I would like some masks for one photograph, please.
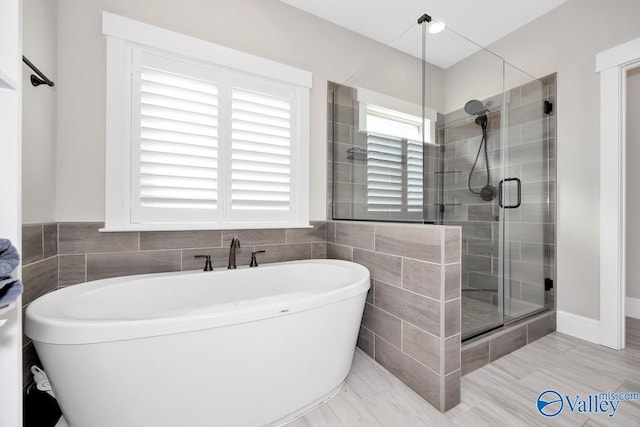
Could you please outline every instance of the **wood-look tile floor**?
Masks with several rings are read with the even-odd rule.
[[[553,389],[563,394],[584,396],[601,392],[640,392],[640,333],[636,337],[628,336],[626,350],[616,351],[589,343],[558,333],[553,333],[463,377],[461,384],[461,404],[444,414],[439,412],[361,351],[357,350],[352,370],[342,389],[331,401],[287,425],[288,427],[419,426],[514,427],[519,426],[640,426],[640,401],[627,401],[620,404],[614,417],[603,414],[586,414],[572,413],[566,408],[555,418],[544,418],[536,409],[536,397],[544,390]],[[640,330],[640,321],[633,321],[627,329],[636,333]]]

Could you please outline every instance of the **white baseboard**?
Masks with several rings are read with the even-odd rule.
[[[577,338],[597,344],[600,343],[599,337],[600,329],[599,320],[594,319],[558,310],[556,314],[557,322],[557,331]]]
[[[630,317],[637,319],[640,319],[640,298],[626,297],[625,304],[625,316]]]

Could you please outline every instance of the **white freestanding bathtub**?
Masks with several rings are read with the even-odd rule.
[[[98,280],[58,290],[32,301],[26,312],[25,331],[34,343],[67,422],[73,427],[259,426],[283,423],[325,401],[337,391],[350,370],[369,282],[369,271],[358,264],[335,260],[310,260],[262,265],[257,268],[208,272],[162,273]]]

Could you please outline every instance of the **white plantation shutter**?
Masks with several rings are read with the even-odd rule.
[[[132,222],[148,223],[161,222],[216,222],[218,218],[218,186],[220,181],[218,171],[219,156],[220,84],[222,80],[220,72],[201,66],[138,52],[133,58],[132,101]]]
[[[423,144],[419,141],[407,140],[385,136],[369,134],[367,140],[367,209],[371,212],[423,212]]]
[[[231,169],[230,216],[233,221],[288,221],[292,215],[292,176],[293,172],[292,155],[295,109],[295,92],[288,87],[247,78],[234,78],[231,90]]]
[[[403,204],[403,167],[402,140],[398,138],[391,138],[369,133],[367,139],[367,209],[371,212],[401,212]]]
[[[360,108],[366,110],[366,115],[360,117],[364,121],[367,134],[367,208],[369,212],[405,213],[410,212],[421,213],[423,209],[423,145],[420,139],[421,123],[428,123],[416,116],[371,104],[361,104]]]
[[[424,161],[423,152],[423,145],[421,141],[409,140],[407,142],[406,168],[407,192],[407,212],[423,212],[423,165]]]

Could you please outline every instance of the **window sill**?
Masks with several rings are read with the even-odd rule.
[[[151,231],[188,231],[221,230],[263,229],[283,229],[306,228],[314,228],[309,224],[265,224],[253,223],[251,224],[238,224],[218,225],[196,224],[139,224],[128,227],[106,227],[99,229],[99,232],[128,232]]]

